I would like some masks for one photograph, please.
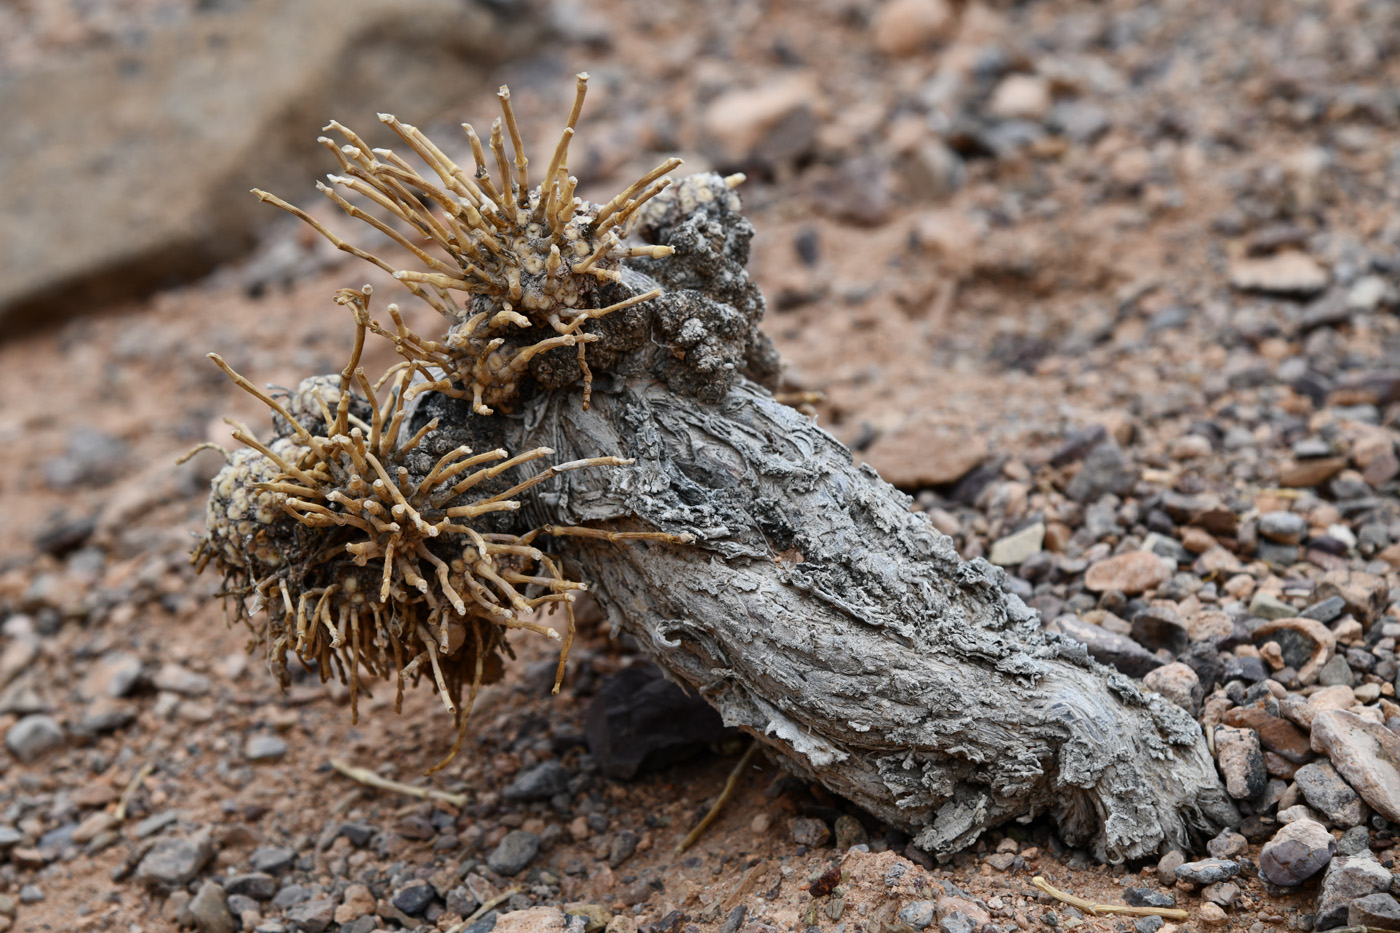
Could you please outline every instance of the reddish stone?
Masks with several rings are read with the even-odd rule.
[[[1258,707],[1244,708],[1236,707],[1225,713],[1222,720],[1225,725],[1254,729],[1259,735],[1261,744],[1266,749],[1295,764],[1303,764],[1313,759],[1309,737],[1296,726],[1287,720],[1269,715],[1266,711]]]
[[[1170,563],[1152,552],[1139,550],[1108,558],[1098,562],[1089,568],[1085,576],[1085,587],[1094,592],[1117,590],[1129,595],[1137,595],[1161,585],[1170,578],[1172,570]]]
[[[1279,480],[1280,485],[1286,487],[1312,487],[1320,485],[1346,468],[1348,461],[1343,457],[1333,457],[1298,461],[1283,468]]]

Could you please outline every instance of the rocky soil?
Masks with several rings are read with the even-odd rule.
[[[817,419],[905,491],[962,550],[1008,568],[1008,584],[1056,628],[1200,718],[1242,826],[1150,864],[1098,865],[1060,843],[1050,825],[1010,826],[941,866],[863,812],[756,759],[717,824],[686,854],[672,848],[716,798],[745,743],[659,683],[636,646],[589,618],[559,697],[548,696],[555,659],[538,640],[519,639],[517,664],[477,704],[474,735],[452,767],[421,777],[452,743],[452,722],[426,691],[411,692],[399,717],[383,684],[351,725],[348,692],[305,671],[284,694],[185,559],[218,454],[173,461],[197,442],[232,444],[223,414],[263,427],[265,415],[202,357],[215,349],[258,384],[341,367],[350,337],[334,288],[387,280],[266,210],[254,249],[207,272],[176,257],[138,301],[89,300],[81,317],[3,325],[0,500],[8,529],[0,544],[0,930],[465,930],[762,931],[1289,930],[1400,926],[1393,870],[1400,817],[1400,499],[1400,157],[1400,8],[1385,0],[952,3],[929,0],[677,4],[557,2],[529,25],[555,33],[423,113],[396,96],[398,115],[448,140],[456,122],[493,114],[495,84],[510,81],[526,131],[552,139],[579,69],[595,76],[574,152],[584,195],[598,199],[672,152],[693,168],[746,172],[745,207],[758,230],[752,272],[769,299],[767,328],[788,361],[787,389],[822,393]],[[257,4],[127,3],[119,20],[103,7],[52,0],[5,10],[3,83],[115,49],[135,56],[160,29],[211,28]],[[1186,909],[1188,918],[1091,916],[1030,886],[1035,875],[1090,901]],[[307,154],[325,117],[366,129],[385,105],[366,93],[343,112],[314,114],[300,134]],[[352,782],[332,760],[439,793],[425,800]],[[218,229],[184,231],[190,251],[213,257]],[[227,172],[192,173],[210,197],[231,185]],[[249,93],[250,125],[276,118],[275,105]],[[278,193],[311,204],[311,172]],[[87,270],[126,275],[118,249]],[[653,747],[684,722],[682,747]],[[256,145],[241,157],[260,176]],[[366,368],[392,361],[380,345]]]

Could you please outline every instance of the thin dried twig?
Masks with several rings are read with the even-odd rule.
[[[494,660],[508,629],[526,629],[562,642],[556,689],[562,682],[574,629],[568,602],[587,585],[566,578],[559,565],[532,543],[538,535],[595,537],[616,543],[642,539],[688,544],[691,536],[547,526],[517,537],[476,527],[480,516],[521,508],[520,494],[571,470],[630,465],[620,457],[583,458],[550,466],[502,491],[473,499],[470,490],[505,472],[554,453],[544,446],[511,456],[503,449],[475,453],[463,445],[442,454],[426,474],[408,469],[409,455],[431,440],[440,423],[435,417],[406,438],[407,401],[419,364],[399,363],[373,384],[360,365],[365,335],[376,327],[367,312],[371,288],[339,290],[336,300],[353,308],[356,325],[355,347],[336,388],[334,377],[312,377],[282,400],[261,390],[215,354],[209,356],[238,386],[263,402],[292,434],[262,445],[244,425],[233,436],[249,449],[237,452],[215,481],[205,539],[192,559],[201,565],[212,561],[228,582],[228,593],[254,598],[268,620],[253,632],[265,646],[270,668],[285,687],[287,651],[350,686],[351,723],[357,722],[365,676],[402,681],[429,673],[446,710],[457,718],[457,741],[428,775],[452,762],[465,737],[471,700],[496,674]],[[567,636],[528,615],[564,603]],[[248,619],[246,604],[234,601],[236,618]]]
[[[751,742],[748,748],[731,772],[721,793],[714,804],[697,825],[675,847],[674,854],[680,855],[695,843],[718,817],[723,808],[732,797],[738,786],[740,778],[747,768],[758,748],[758,742]]]
[[[127,784],[120,797],[117,808],[114,813],[115,820],[119,823],[124,822],[132,798],[137,790],[148,776],[154,771],[154,765],[148,762],[141,767]]]
[[[259,188],[253,195],[299,218],[336,246],[387,271],[456,325],[451,342],[427,341],[401,327],[396,335],[375,326],[371,330],[394,341],[399,354],[442,372],[434,390],[470,400],[478,414],[492,414],[492,405],[512,402],[534,356],[563,347],[575,347],[587,405],[592,376],[585,359],[586,346],[600,337],[582,330],[588,322],[658,296],[654,291],[602,307],[596,293],[601,285],[620,281],[619,262],[634,257],[664,258],[674,253],[670,245],[624,245],[626,234],[646,203],[671,182],[663,177],[682,163],[668,158],[602,207],[575,197],[577,178],[568,174],[567,157],[586,94],[588,74],[577,76],[575,101],[544,178],[534,189],[529,188],[528,162],[507,87],[498,93],[503,119],[493,124],[489,142],[499,175],[493,179],[480,138],[469,124],[463,124],[473,149],[474,174],[461,167],[415,127],[384,113],[379,117],[428,166],[425,174],[389,149],[370,149],[357,134],[333,120],[324,130],[338,132],[350,145],[339,147],[328,137],[320,137],[342,169],[317,188],[344,212],[393,240],[427,270],[401,268],[345,241],[301,209]],[[383,217],[351,203],[331,186],[338,186],[368,201]],[[451,260],[444,260],[419,245],[425,238]],[[505,149],[507,134],[515,155],[513,172]]]
[[[335,770],[352,780],[373,787],[423,799],[439,801],[451,804],[459,809],[465,807],[469,798],[464,794],[457,794],[432,788],[423,788],[384,778],[367,769],[350,765],[338,759],[333,759],[329,762]]]
[[[524,890],[524,886],[514,886],[482,904],[474,913],[449,929],[446,933],[459,933],[488,912]]]
[[[1041,875],[1032,878],[1032,885],[1048,894],[1055,899],[1097,916],[1105,915],[1160,916],[1168,919],[1179,920],[1189,919],[1189,912],[1183,909],[1100,904],[1063,892],[1053,887]]]

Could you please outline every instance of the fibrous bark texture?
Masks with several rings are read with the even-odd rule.
[[[1000,586],[1002,571],[981,560],[962,562],[950,542],[869,467],[854,468],[849,451],[806,417],[743,380],[713,407],[678,397],[654,380],[639,376],[596,391],[588,413],[567,393],[540,400],[521,423],[522,444],[554,446],[564,458],[600,453],[636,457],[636,467],[609,477],[577,473],[539,506],[549,521],[694,534],[698,544],[568,547],[607,613],[638,638],[673,679],[700,692],[733,724],[754,735],[791,768],[915,834],[916,845],[939,856],[953,853],[999,822],[1050,814],[1066,839],[1112,861],[1145,856],[1237,820],[1197,725],[1186,713],[1090,659],[1082,645],[1041,629],[1037,615]]]
[[[627,270],[633,294],[660,284],[667,292],[651,303],[651,347],[598,381],[587,412],[572,390],[538,394],[506,423],[508,444],[555,447],[561,459],[612,455],[635,458],[635,467],[611,473],[571,473],[529,507],[535,522],[692,534],[694,546],[638,542],[624,548],[575,539],[562,545],[609,615],[643,643],[670,677],[703,695],[733,724],[758,738],[788,766],[914,834],[917,846],[942,857],[953,853],[995,824],[1049,814],[1066,840],[1111,861],[1147,856],[1238,820],[1196,723],[1185,712],[1090,659],[1081,644],[1041,629],[1037,615],[1002,587],[1003,572],[982,560],[962,561],[949,540],[869,467],[854,467],[849,449],[764,389],[776,372],[774,355],[757,328],[763,301],[744,271],[752,229],[715,176],[698,176],[655,206],[638,233],[644,241],[676,246],[676,256]]]
[[[491,510],[489,532],[552,538],[618,625],[634,633],[671,678],[695,690],[791,768],[915,834],[918,847],[947,857],[998,823],[1050,814],[1066,840],[1111,861],[1147,856],[1237,820],[1197,725],[1187,714],[1090,659],[1081,644],[1041,630],[1037,615],[1002,588],[1003,572],[981,560],[965,562],[909,501],[805,415],[778,402],[769,391],[780,372],[775,351],[759,329],[764,301],[744,270],[753,229],[740,213],[735,181],[708,174],[687,179],[647,204],[634,235],[644,243],[618,255],[649,257],[610,270],[603,300],[628,304],[593,336],[592,406],[580,343],[541,351],[531,377],[501,394],[495,414],[443,393],[450,380],[429,383],[412,403],[397,484],[417,497],[451,455],[495,448],[530,452],[510,462],[526,473],[551,447],[556,464],[610,456],[634,461],[611,470],[571,470],[531,488],[519,511]],[[425,533],[417,557],[395,564],[425,600],[409,592],[405,613],[423,611],[434,566],[446,593],[456,563],[481,564],[479,552]],[[669,535],[669,540],[599,540],[583,528]],[[348,518],[325,505],[313,523],[335,532]],[[434,358],[416,361],[434,374],[478,370]],[[431,498],[419,504],[433,522],[456,511]],[[355,444],[340,426],[320,446]],[[403,503],[370,516],[411,514]],[[338,508],[352,498],[327,494],[321,498]],[[322,544],[366,556],[336,538]],[[267,581],[279,581],[280,564],[269,562]],[[447,618],[438,599],[428,621]],[[389,556],[380,575],[391,584]]]

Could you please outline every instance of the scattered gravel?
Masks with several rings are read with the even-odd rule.
[[[532,909],[587,900],[623,930],[763,933],[799,922],[823,873],[844,870],[817,909],[821,928],[889,921],[959,933],[1078,927],[1084,918],[1025,889],[1035,871],[1097,901],[1176,897],[1205,928],[1278,929],[1393,923],[1400,909],[1380,878],[1395,867],[1400,806],[1400,572],[1400,227],[1395,218],[1397,120],[1386,57],[1400,31],[1393,3],[1271,18],[1225,4],[1203,17],[1197,4],[978,4],[893,0],[853,15],[847,3],[756,14],[740,3],[701,17],[609,0],[596,10],[561,3],[560,62],[603,73],[579,131],[592,186],[652,152],[688,151],[751,178],[742,190],[760,233],[753,261],[793,389],[821,391],[820,421],[902,486],[966,557],[987,556],[1048,626],[1187,712],[1211,733],[1224,784],[1246,818],[1196,852],[1165,855],[1153,873],[1081,871],[1091,860],[1037,824],[991,834],[933,875],[907,837],[760,763],[690,866],[665,854],[718,790],[731,761],[715,751],[732,734],[705,701],[671,686],[597,615],[582,621],[560,697],[535,697],[536,678],[513,670],[479,698],[479,725],[453,767],[421,777],[445,749],[434,698],[410,696],[395,719],[392,688],[367,683],[352,728],[347,693],[296,667],[284,693],[218,618],[215,581],[193,578],[186,555],[208,472],[168,466],[180,448],[205,438],[229,398],[186,345],[238,351],[257,382],[339,366],[344,335],[316,313],[283,313],[346,282],[317,262],[260,305],[225,283],[267,276],[250,270],[0,349],[0,381],[17,404],[0,429],[14,468],[0,495],[18,530],[0,558],[0,708],[10,760],[0,777],[0,916],[15,922],[17,900],[54,929],[75,928],[53,872],[73,872],[75,893],[145,883],[170,915],[154,920],[92,896],[79,908],[113,926],[224,923],[262,931],[445,928],[515,885],[523,889],[478,922],[486,928]],[[47,2],[0,33],[27,58],[142,32]],[[396,779],[467,795],[465,808],[360,788],[325,768],[328,752]],[[557,94],[513,80],[523,118],[557,116]],[[69,385],[55,398],[23,396],[57,371]],[[525,657],[552,683],[554,656]],[[1162,929],[1160,918],[1136,918],[1139,933]]]

